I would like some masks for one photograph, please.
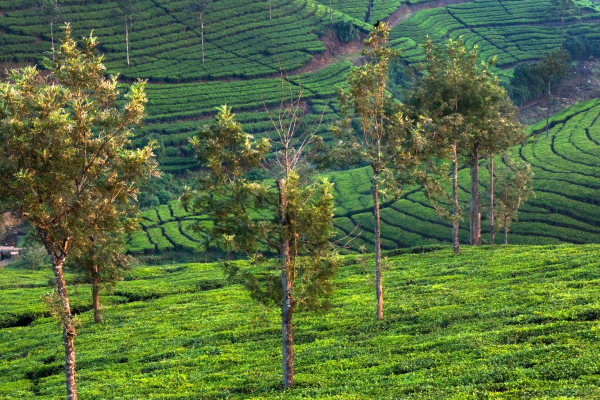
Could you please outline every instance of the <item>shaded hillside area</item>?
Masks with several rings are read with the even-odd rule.
[[[467,248],[459,256],[451,255],[451,248],[431,253],[391,258],[383,279],[386,296],[384,321],[376,322],[370,262],[362,266],[348,257],[337,278],[332,310],[323,315],[299,313],[295,316],[296,389],[281,391],[281,339],[279,310],[257,306],[239,286],[226,283],[216,265],[198,264],[136,269],[112,294],[100,297],[105,306],[103,324],[94,324],[89,307],[89,287],[80,286],[71,292],[79,320],[77,342],[79,395],[87,400],[112,399],[385,399],[567,398],[590,399],[599,397],[600,355],[598,347],[598,323],[600,308],[598,297],[600,246],[566,246]],[[62,346],[55,340],[60,331],[53,319],[44,317],[39,296],[51,289],[46,286],[50,271],[32,272],[5,269],[0,271],[0,399],[55,399],[64,395]]]

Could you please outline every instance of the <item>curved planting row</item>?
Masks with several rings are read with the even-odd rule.
[[[148,254],[156,252],[176,251],[193,252],[201,251],[205,250],[204,237],[201,233],[194,231],[194,226],[199,223],[204,224],[208,222],[193,216],[182,208],[177,201],[173,201],[167,205],[162,205],[155,209],[150,209],[142,213],[142,219],[139,230],[128,235],[127,246],[128,252],[135,255]]]
[[[559,20],[548,17],[547,12],[551,0],[504,1],[498,0],[475,0],[474,2],[429,9],[418,12],[412,17],[393,28],[391,33],[392,45],[402,50],[403,58],[409,62],[419,62],[424,60],[424,52],[419,45],[428,37],[438,44],[449,37],[455,39],[461,36],[469,49],[477,46],[482,60],[488,61],[496,56],[499,67],[521,61],[538,59],[544,55],[555,50],[561,43],[561,24]],[[578,19],[566,21],[566,34],[575,36],[586,35],[590,41],[600,41],[600,26],[594,21],[600,18],[600,11],[590,9]]]
[[[544,124],[540,123],[529,127],[529,140],[523,145],[513,149],[513,157],[520,157],[532,165],[536,198],[523,206],[519,213],[519,220],[511,225],[508,241],[512,244],[553,244],[562,242],[581,243],[600,243],[600,144],[600,98],[573,106],[552,118],[549,138],[545,137]],[[384,202],[381,209],[382,248],[389,250],[425,244],[450,243],[451,227],[449,222],[439,217],[421,188],[409,186],[401,200]],[[366,167],[327,174],[334,185],[336,203],[335,238],[341,244],[348,243],[342,252],[357,252],[371,249],[374,239],[374,222],[372,214],[371,169]],[[174,203],[144,212],[144,225],[153,243],[149,245],[141,233],[132,234],[129,244],[131,252],[142,243],[158,248],[191,251],[193,246],[187,247],[176,242],[176,232],[185,232],[195,221]],[[465,216],[469,206],[470,176],[467,167],[459,171],[459,199]],[[489,218],[486,212],[482,212],[483,242],[489,242]],[[461,242],[468,243],[468,221],[462,220],[459,234]],[[481,173],[482,193],[489,185],[488,173]],[[186,238],[197,244],[202,238],[188,233]],[[487,198],[482,194],[482,207],[487,208]],[[502,242],[503,238],[499,233],[497,241]],[[503,161],[496,158],[496,165]],[[160,234],[167,235],[163,241]],[[482,167],[488,162],[483,159]]]
[[[88,34],[93,29],[101,45],[109,71],[119,71],[122,77],[132,79],[143,78],[158,81],[176,82],[237,77],[252,78],[275,74],[282,68],[292,70],[304,65],[314,54],[326,50],[317,35],[333,23],[346,20],[361,28],[368,27],[362,20],[356,20],[340,12],[329,13],[329,8],[312,0],[278,0],[255,2],[236,0],[223,0],[213,3],[203,17],[203,30],[186,7],[190,1],[142,0],[134,2],[133,20],[129,29],[129,45],[130,65],[127,64],[124,17],[116,2],[99,0],[72,0],[60,2],[60,21],[70,21],[76,37]],[[0,16],[0,41],[4,43],[0,48],[0,62],[40,62],[45,51],[51,50],[51,35],[50,24],[39,1],[32,2],[22,1]],[[60,31],[55,22],[55,33]]]
[[[148,103],[147,110],[146,125],[134,131],[133,145],[141,145],[147,142],[149,136],[159,139],[161,149],[158,153],[158,161],[163,171],[174,172],[182,172],[196,167],[193,150],[187,140],[204,125],[209,122],[217,107],[226,104],[236,113],[236,120],[242,124],[245,131],[258,137],[272,133],[273,127],[265,108],[276,109],[281,104],[282,88],[280,78],[265,78],[243,81],[190,83],[151,85],[147,86]],[[347,74],[352,64],[348,62],[341,62],[314,73],[291,76],[284,89],[287,94],[292,90],[296,97],[301,92],[308,111],[305,121],[317,125],[322,115],[323,122],[319,130],[326,140],[330,137],[327,131],[329,122],[338,118],[338,108],[335,98],[335,92],[346,80]]]

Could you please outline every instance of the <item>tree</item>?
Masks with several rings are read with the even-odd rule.
[[[257,273],[243,270],[231,263],[224,263],[224,268],[230,279],[241,279],[253,299],[266,304],[275,304],[281,306],[282,328],[283,381],[285,388],[294,385],[293,345],[293,314],[296,309],[323,310],[330,306],[326,299],[332,292],[331,279],[338,266],[334,245],[330,242],[333,226],[333,206],[332,185],[326,180],[315,182],[307,179],[303,161],[303,150],[313,141],[314,133],[309,127],[304,133],[299,131],[302,122],[301,92],[296,95],[291,84],[288,100],[284,102],[282,81],[282,106],[275,115],[269,111],[274,131],[262,140],[255,140],[251,135],[245,134],[226,105],[220,108],[213,124],[204,128],[192,141],[201,164],[209,172],[198,179],[198,192],[185,194],[182,198],[183,205],[210,216],[214,224],[204,228],[204,232],[220,247],[251,256],[252,264],[260,267]],[[275,188],[263,181],[252,181],[247,178],[248,174],[262,166],[275,176]],[[270,162],[263,160],[272,144],[276,158]],[[275,262],[268,256],[279,253],[279,262]]]
[[[573,0],[551,0],[549,7],[547,11],[547,15],[552,18],[560,18],[561,22],[561,49],[562,47],[562,42],[564,34],[564,24],[565,18],[571,18],[576,17],[580,14],[580,10],[574,2]]]
[[[549,122],[549,115],[550,103],[553,99],[551,92],[551,84],[556,80],[568,74],[570,70],[567,54],[562,49],[558,49],[553,53],[549,53],[538,62],[535,68],[535,70],[547,85],[548,97],[548,106],[546,112],[546,138],[548,138]]]
[[[110,287],[114,286],[118,281],[122,280],[122,272],[126,270],[131,262],[131,258],[125,255],[124,247],[125,245],[123,232],[107,231],[94,236],[90,236],[86,242],[82,243],[79,248],[75,248],[65,265],[66,268],[77,272],[83,277],[83,281],[91,284],[92,290],[92,300],[95,324],[101,322],[99,295],[100,289],[100,284]]]
[[[425,116],[430,118],[439,137],[429,145],[436,146],[449,146],[453,168],[452,188],[453,218],[453,240],[455,252],[459,252],[458,231],[460,215],[458,199],[458,154],[463,155],[469,163],[471,172],[471,210],[470,217],[471,245],[481,245],[480,201],[479,188],[479,160],[482,154],[496,153],[518,143],[524,139],[522,128],[516,119],[516,109],[509,100],[497,77],[491,73],[491,67],[495,64],[495,60],[478,66],[478,56],[477,47],[467,53],[462,37],[455,41],[451,40],[444,46],[434,46],[429,38],[423,46],[426,54],[426,64],[419,65],[419,69],[423,74],[410,94],[408,102]]]
[[[535,194],[531,185],[534,175],[528,163],[518,163],[505,156],[503,159],[504,163],[498,172],[496,188],[496,197],[498,201],[496,207],[495,214],[499,217],[501,222],[500,227],[504,227],[505,239],[505,244],[508,244],[508,234],[510,223],[517,220],[519,207],[528,200],[535,198]]]
[[[130,63],[129,50],[129,36],[128,38],[129,27],[132,27],[132,23],[134,10],[133,7],[136,0],[116,0],[117,4],[121,10],[123,14],[125,23],[126,43],[127,64],[129,68]],[[128,17],[129,19],[129,25],[128,22]]]
[[[202,57],[202,63],[206,62],[205,61],[204,50],[204,14],[209,11],[210,7],[212,6],[213,0],[194,0],[188,5],[188,10],[193,16],[194,21],[195,25],[201,27],[201,35]]]
[[[83,39],[83,49],[79,48],[71,36],[71,27],[66,25],[64,38],[53,60],[46,63],[51,75],[42,74],[34,66],[12,71],[9,81],[0,85],[0,203],[31,223],[38,239],[44,246],[51,260],[56,283],[58,312],[63,330],[67,395],[70,400],[77,399],[75,372],[74,326],[62,267],[72,250],[85,244],[90,236],[124,227],[132,227],[136,220],[127,218],[135,214],[134,199],[137,193],[135,183],[140,179],[156,172],[151,146],[136,150],[128,150],[131,135],[129,127],[141,121],[146,101],[143,81],[132,85],[125,98],[127,102],[122,109],[118,108],[117,76],[105,77],[102,58],[97,56],[97,41],[91,36]]]
[[[55,52],[54,43],[53,24],[60,21],[61,13],[60,6],[59,8],[58,0],[45,0],[42,4],[45,16],[50,23],[50,27],[52,46],[52,52]]]
[[[337,162],[346,165],[369,164],[373,171],[372,184],[375,244],[375,248],[377,317],[380,321],[383,317],[383,294],[381,274],[381,258],[379,196],[399,198],[403,184],[413,183],[416,179],[419,162],[419,149],[424,146],[418,133],[419,127],[405,116],[402,104],[392,98],[387,89],[387,84],[390,61],[397,57],[399,53],[388,48],[389,28],[386,23],[381,23],[373,28],[365,42],[366,49],[362,53],[369,61],[365,66],[352,69],[348,75],[348,94],[342,88],[338,93],[338,100],[341,106],[343,119],[330,128],[335,140],[335,145],[318,161],[324,168]],[[317,149],[323,149],[321,142]],[[357,125],[356,131],[353,122]]]

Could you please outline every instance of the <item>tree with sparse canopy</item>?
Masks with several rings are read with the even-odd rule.
[[[369,164],[373,171],[372,185],[375,244],[375,277],[377,308],[377,319],[383,319],[383,292],[381,270],[380,195],[384,198],[399,198],[403,184],[415,183],[418,174],[420,149],[424,147],[418,124],[408,119],[404,113],[402,104],[393,98],[387,90],[387,84],[390,62],[400,54],[388,48],[389,28],[386,23],[380,23],[373,28],[365,42],[366,49],[362,53],[369,61],[365,66],[352,69],[348,76],[349,89],[347,94],[342,88],[338,93],[338,100],[341,106],[342,120],[332,126],[330,130],[335,139],[335,144],[327,150],[322,141],[315,146],[316,151],[324,150],[319,162],[323,168],[338,163],[352,165]],[[357,122],[358,130],[353,126],[353,122]]]
[[[552,18],[560,18],[561,22],[561,48],[562,46],[562,39],[564,35],[564,26],[565,18],[572,18],[577,17],[580,13],[579,7],[575,4],[574,0],[550,0],[550,4],[547,11],[547,15]]]
[[[66,24],[64,38],[52,61],[46,61],[51,75],[42,74],[34,66],[12,71],[8,82],[0,85],[0,208],[7,207],[31,223],[38,239],[44,246],[50,257],[56,284],[56,301],[63,331],[67,396],[69,400],[77,400],[74,339],[76,335],[62,266],[73,249],[80,247],[88,241],[90,236],[98,236],[119,227],[133,228],[135,211],[136,181],[157,172],[152,156],[152,145],[136,150],[130,150],[130,127],[141,122],[146,101],[143,81],[132,85],[125,97],[126,103],[121,109],[117,107],[119,97],[117,76],[106,77],[102,57],[97,56],[97,40],[91,36],[83,39],[83,47],[79,48],[71,35],[71,28]]]
[[[516,221],[518,216],[518,210],[527,200],[535,198],[535,194],[531,185],[534,174],[531,170],[530,165],[526,163],[519,163],[513,160],[508,156],[503,156],[504,162],[497,173],[496,194],[497,203],[495,207],[495,213],[499,218],[500,222],[499,227],[504,227],[505,239],[505,244],[508,244],[508,237],[509,227],[512,221]]]
[[[125,23],[125,34],[126,48],[127,66],[130,67],[129,46],[129,28],[133,28],[133,21],[134,5],[137,0],[116,0],[118,6],[121,10],[123,14]]]
[[[50,24],[50,28],[52,48],[52,52],[56,51],[55,50],[54,45],[54,36],[53,27],[54,23],[59,22],[61,15],[61,10],[57,0],[45,0],[42,4],[43,10],[44,10],[44,14]]]
[[[204,128],[191,142],[197,151],[199,161],[208,173],[199,178],[197,192],[185,194],[181,199],[184,205],[210,217],[213,223],[203,231],[220,247],[251,256],[253,268],[243,270],[231,263],[222,264],[230,279],[241,279],[253,299],[267,305],[275,304],[281,307],[282,328],[283,383],[286,388],[294,385],[293,341],[292,318],[296,309],[324,310],[330,307],[327,297],[332,293],[331,279],[338,266],[335,245],[329,240],[333,234],[333,185],[326,180],[318,182],[307,178],[302,153],[313,140],[314,132],[310,126],[304,133],[299,130],[302,125],[301,93],[294,94],[293,85],[289,85],[289,99],[275,116],[269,112],[275,133],[262,140],[256,140],[250,135],[243,132],[241,125],[234,120],[234,114],[225,106],[220,108],[213,124]],[[275,187],[267,182],[249,180],[246,174],[263,166],[275,176]],[[266,163],[265,156],[271,145],[275,148],[275,159]],[[274,252],[279,254],[279,262],[273,259]],[[282,88],[282,105],[285,98]]]
[[[548,139],[550,103],[553,99],[551,92],[551,86],[554,81],[568,74],[570,70],[570,66],[568,62],[568,55],[561,49],[559,49],[554,52],[546,55],[538,62],[535,68],[535,71],[547,85],[548,101],[546,112],[546,137]]]
[[[202,63],[206,62],[205,61],[204,38],[204,16],[210,9],[213,3],[213,0],[193,0],[188,6],[188,12],[192,13],[193,20],[195,25],[201,27],[201,43],[202,59]]]
[[[108,229],[94,236],[91,236],[78,247],[74,249],[65,263],[65,267],[69,270],[77,273],[82,277],[84,282],[91,284],[92,292],[92,303],[95,323],[100,323],[102,320],[100,312],[100,305],[99,296],[101,285],[108,289],[112,289],[118,281],[122,280],[122,273],[127,270],[132,258],[125,254],[125,232],[120,226],[120,221],[112,221],[118,224],[111,229]]]
[[[423,74],[416,84],[407,101],[423,115],[430,119],[439,138],[430,141],[431,146],[448,146],[452,164],[452,176],[453,240],[455,253],[459,253],[458,233],[460,214],[460,208],[458,200],[458,157],[461,153],[470,164],[471,174],[471,210],[470,217],[471,245],[481,245],[480,199],[479,192],[479,161],[482,154],[491,154],[500,152],[524,140],[522,128],[516,118],[516,109],[509,100],[497,77],[492,74],[491,68],[495,63],[495,59],[478,67],[478,57],[477,46],[469,52],[465,49],[464,41],[460,38],[456,40],[449,40],[446,45],[434,46],[429,38],[424,45],[427,63],[418,65]]]

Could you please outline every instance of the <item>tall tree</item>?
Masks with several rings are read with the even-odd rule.
[[[559,49],[554,52],[546,55],[536,64],[535,71],[547,85],[548,99],[546,114],[546,137],[548,139],[550,103],[553,99],[551,88],[552,83],[564,76],[568,74],[570,70],[570,66],[568,62],[568,55],[561,49]]]
[[[202,59],[202,63],[206,62],[205,61],[204,44],[204,18],[205,14],[209,11],[213,3],[213,0],[193,0],[188,7],[188,11],[192,14],[193,18],[194,24],[201,27],[201,37]],[[270,9],[272,4],[269,1]],[[270,13],[271,16],[271,10]]]
[[[499,218],[501,223],[499,226],[504,227],[505,239],[505,244],[508,244],[508,233],[511,222],[518,220],[518,210],[527,200],[535,198],[535,194],[531,185],[534,175],[528,163],[518,163],[507,156],[503,158],[504,163],[498,171],[496,190],[497,205],[495,213]]]
[[[128,67],[130,66],[129,47],[129,28],[132,27],[132,23],[134,10],[134,5],[136,0],[116,0],[117,4],[121,10],[123,14],[125,23],[125,31],[127,62]],[[127,22],[129,18],[129,23]]]
[[[295,97],[290,84],[289,102],[275,114],[271,114],[274,130],[263,140],[259,141],[244,132],[228,108],[223,105],[213,124],[204,128],[192,142],[197,151],[199,161],[209,172],[198,179],[198,192],[185,194],[182,199],[184,206],[209,215],[214,224],[204,231],[221,247],[251,255],[253,264],[261,266],[260,271],[255,273],[241,269],[230,263],[225,263],[224,267],[230,278],[241,277],[252,298],[265,304],[278,304],[281,308],[282,332],[283,380],[285,388],[294,385],[293,341],[293,314],[296,309],[322,310],[329,307],[326,297],[332,293],[331,279],[338,265],[334,246],[330,241],[333,225],[333,206],[332,185],[326,180],[316,182],[306,179],[302,152],[313,141],[314,131],[298,132],[302,124],[300,94]],[[263,166],[275,176],[275,188],[263,181],[252,181],[246,178],[247,173]],[[270,162],[263,160],[271,144],[275,149],[275,159]],[[268,256],[274,252],[279,253],[279,261],[275,262]]]
[[[481,154],[497,153],[523,140],[524,136],[521,126],[516,119],[516,109],[509,100],[497,77],[492,74],[491,67],[495,64],[495,60],[478,66],[478,56],[477,47],[470,51],[466,50],[461,37],[457,40],[450,40],[446,45],[434,46],[429,38],[423,46],[426,54],[426,64],[419,65],[419,70],[423,73],[409,96],[408,103],[419,110],[425,116],[429,117],[441,136],[445,136],[445,140],[438,138],[433,144],[449,147],[453,166],[453,240],[455,252],[459,252],[458,235],[459,208],[458,197],[458,155],[462,154],[470,165],[471,175],[471,206],[470,219],[471,245],[481,245],[481,229],[479,183],[479,162]]]
[[[124,230],[119,221],[113,221],[116,225],[95,236],[91,236],[77,248],[75,248],[69,258],[65,263],[65,267],[80,274],[84,281],[91,284],[92,292],[92,303],[95,323],[100,323],[101,321],[99,294],[101,285],[109,288],[114,287],[118,281],[122,280],[122,274],[128,267],[132,259],[125,255],[124,246]]]
[[[547,11],[547,15],[552,18],[560,18],[561,22],[561,49],[564,35],[564,26],[565,18],[572,18],[577,17],[580,13],[579,7],[575,4],[574,0],[551,0],[549,7]]]
[[[50,23],[50,27],[52,47],[52,52],[56,51],[55,50],[54,45],[54,38],[53,27],[54,23],[59,22],[61,15],[61,10],[57,0],[45,0],[42,4],[45,16]]]
[[[380,23],[372,29],[365,43],[366,48],[362,52],[369,62],[364,66],[352,69],[348,76],[348,94],[342,88],[338,93],[338,100],[341,106],[343,118],[340,122],[331,127],[331,132],[336,139],[334,147],[327,153],[325,165],[338,162],[346,165],[367,163],[373,170],[372,186],[375,244],[375,275],[377,310],[376,314],[378,319],[383,319],[383,292],[381,272],[380,210],[380,196],[399,198],[403,184],[413,183],[416,179],[419,164],[418,151],[423,145],[418,126],[406,117],[403,105],[391,97],[387,89],[390,62],[400,54],[388,48],[389,26],[385,23]],[[356,131],[353,122],[358,126]]]
[[[39,240],[50,256],[55,279],[63,333],[67,395],[68,400],[77,400],[74,339],[76,334],[72,319],[69,298],[63,272],[63,265],[72,250],[87,242],[88,238],[127,221],[127,217],[135,213],[133,199],[136,195],[136,181],[155,172],[155,164],[152,159],[152,146],[137,150],[127,150],[130,145],[130,127],[141,121],[146,101],[143,81],[131,86],[123,108],[118,108],[117,77],[104,77],[105,68],[96,50],[97,42],[92,36],[83,39],[83,48],[79,48],[71,35],[71,28],[66,24],[65,35],[53,61],[46,62],[51,75],[41,74],[34,66],[12,71],[9,81],[0,85],[0,203],[31,223]]]

